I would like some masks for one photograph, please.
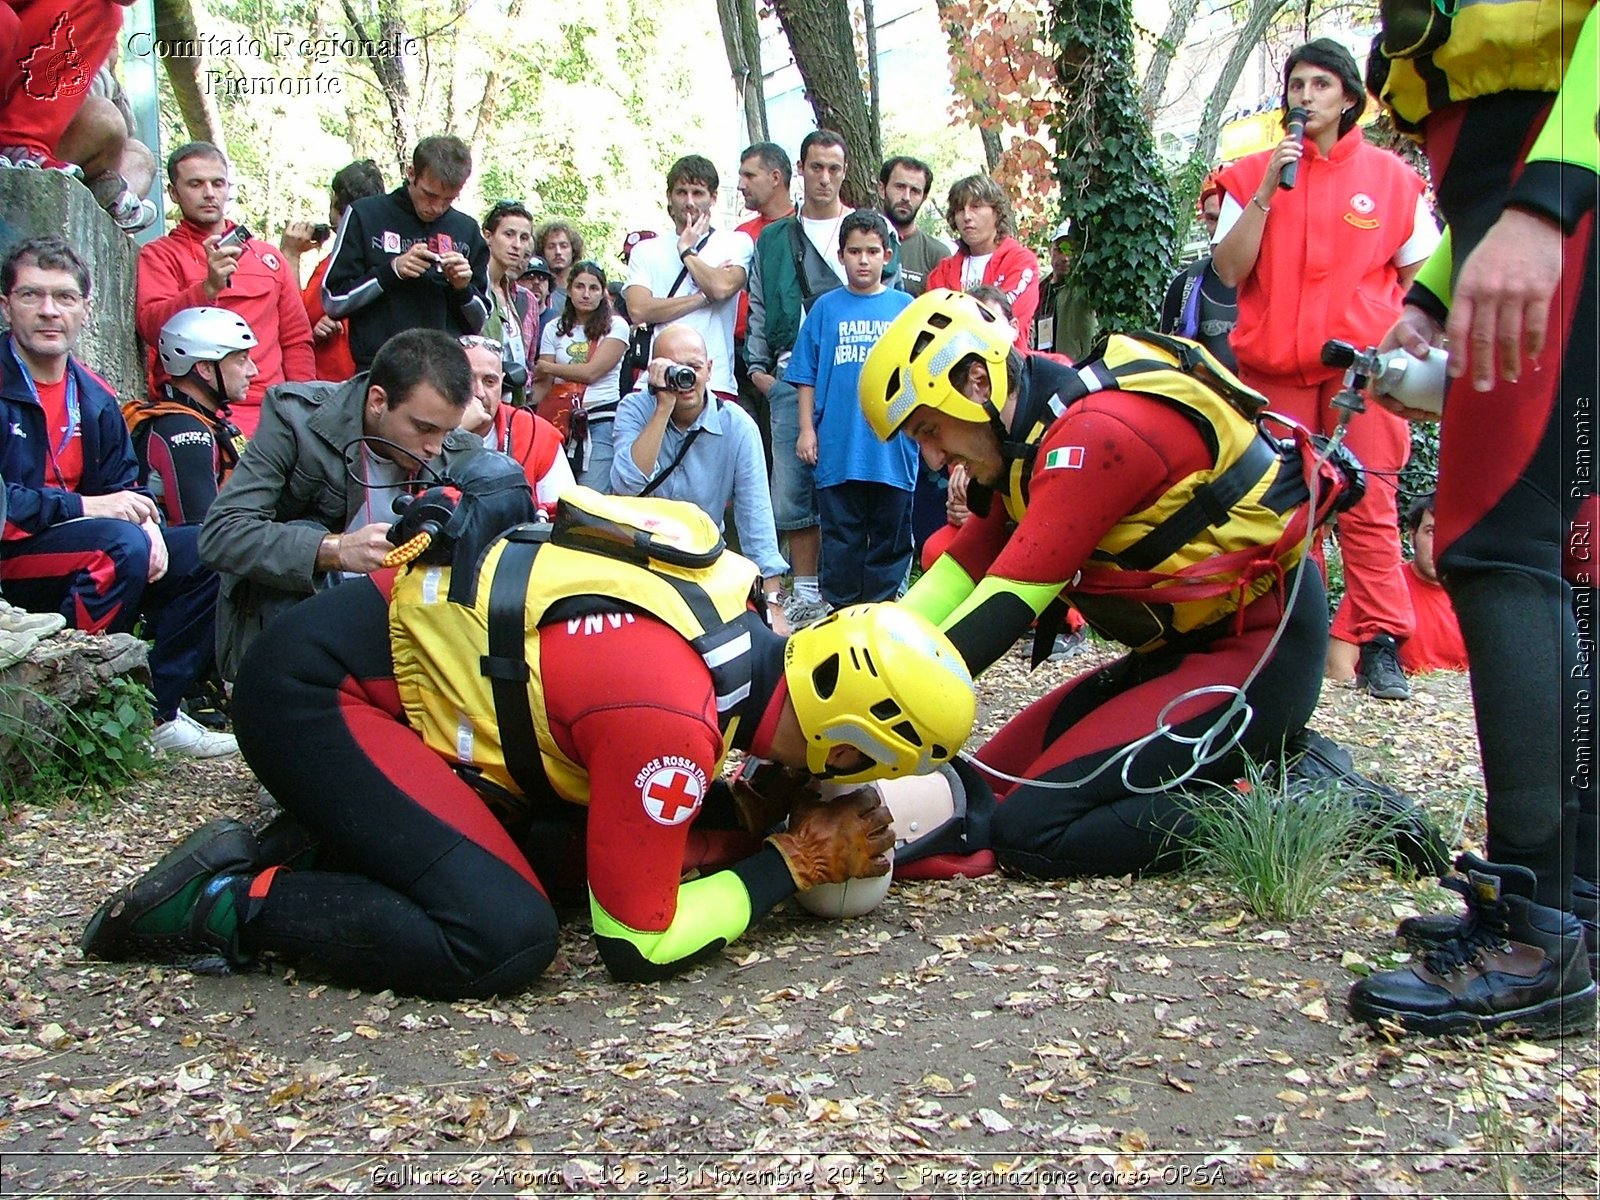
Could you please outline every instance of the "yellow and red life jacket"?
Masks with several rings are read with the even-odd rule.
[[[540,626],[547,623],[629,612],[643,614],[674,628],[700,652],[713,678],[725,747],[733,743],[751,673],[743,624],[749,602],[761,579],[754,563],[726,549],[714,523],[696,506],[680,501],[604,496],[581,486],[563,494],[555,524],[523,524],[496,539],[475,566],[415,566],[395,580],[388,612],[396,681],[408,722],[432,749],[518,797],[560,799],[585,805],[589,798],[589,773],[560,750],[551,730],[539,666]],[[467,587],[452,586],[452,570],[472,571]]]

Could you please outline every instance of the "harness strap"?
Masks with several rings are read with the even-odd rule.
[[[531,672],[526,656],[525,606],[533,562],[544,542],[508,540],[494,572],[489,595],[487,653],[480,658],[480,671],[490,682],[506,769],[526,797],[536,797],[548,791],[549,785],[543,768],[528,695]]]
[[[1280,459],[1263,437],[1257,436],[1234,464],[1210,482],[1197,488],[1190,499],[1141,539],[1115,556],[1113,560],[1132,571],[1146,571],[1180,551],[1207,527],[1220,527],[1227,522],[1231,511],[1257,484],[1279,465]]]

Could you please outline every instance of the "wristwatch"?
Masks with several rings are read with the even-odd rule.
[[[697,249],[693,246],[692,246],[680,251],[680,261],[684,261],[691,255],[697,255]]]

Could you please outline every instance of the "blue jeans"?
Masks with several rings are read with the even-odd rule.
[[[614,455],[614,419],[609,416],[603,420],[592,420],[588,428],[589,438],[588,459],[582,471],[577,473],[577,483],[602,493],[612,493],[610,476]]]
[[[822,597],[833,607],[895,599],[905,579],[912,554],[911,517],[912,492],[882,483],[849,481],[839,485],[818,488],[821,552],[819,582]]]
[[[779,379],[773,383],[767,397],[771,421],[773,454],[771,477],[772,504],[776,529],[781,533],[817,527],[819,521],[818,503],[814,484],[814,468],[797,457],[795,448],[798,437],[798,395],[794,387]]]

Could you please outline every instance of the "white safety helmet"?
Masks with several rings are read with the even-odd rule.
[[[233,312],[215,307],[193,307],[181,311],[168,320],[159,334],[158,351],[163,369],[171,378],[180,378],[188,374],[198,362],[219,362],[230,354],[256,346],[257,339],[245,320]]]

